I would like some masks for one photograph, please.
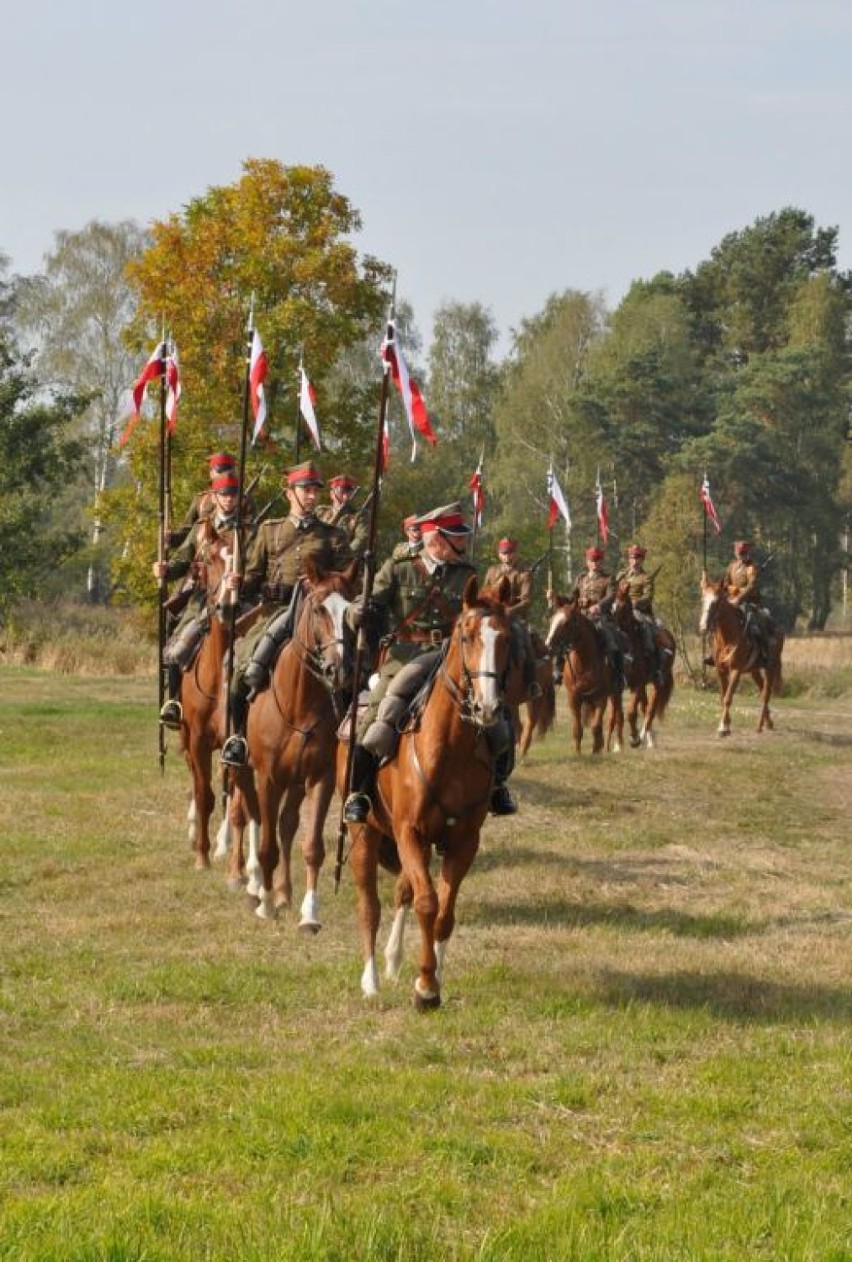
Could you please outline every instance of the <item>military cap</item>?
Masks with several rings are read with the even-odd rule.
[[[416,514],[411,514],[404,518],[402,523],[403,529],[407,531],[415,528],[420,532],[420,523]]]
[[[288,487],[309,486],[323,486],[324,482],[312,461],[306,461],[288,470],[286,477]]]
[[[641,545],[637,543],[629,545],[628,552],[628,556],[634,556],[642,558],[646,557],[646,549]]]
[[[471,528],[465,521],[460,502],[456,501],[432,510],[415,519],[413,525],[419,525],[423,534],[439,531],[443,534],[453,536],[465,536],[471,533]]]
[[[235,495],[239,493],[240,484],[239,479],[234,470],[222,472],[213,478],[211,484],[212,491],[216,494]]]
[[[517,549],[517,541],[514,539],[509,537],[505,537],[499,540],[497,547],[498,552],[515,552]]]
[[[586,560],[593,561],[602,561],[604,558],[604,552],[600,549],[594,546],[586,548],[585,555]]]
[[[352,491],[356,489],[357,485],[353,478],[346,474],[339,474],[330,478],[328,484],[331,487],[336,487],[347,490]]]
[[[236,465],[236,461],[233,455],[226,452],[217,452],[211,454],[208,458],[208,462],[210,466],[210,474],[212,478],[218,470],[234,469]]]

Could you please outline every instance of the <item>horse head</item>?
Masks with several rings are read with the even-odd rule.
[[[554,649],[572,642],[581,614],[579,608],[579,593],[576,589],[568,599],[557,598],[557,606],[552,614],[545,641],[548,651],[552,653]]]
[[[463,718],[481,728],[493,726],[501,719],[507,680],[511,665],[511,619],[503,602],[493,595],[479,592],[476,576],[472,575],[465,586],[462,608],[451,636],[443,673],[445,678],[452,681],[451,691],[460,698]]]
[[[345,622],[345,612],[354,595],[359,563],[356,558],[345,571],[323,571],[309,558],[302,581],[301,609],[297,615],[296,637],[310,669],[325,682],[331,691],[343,690],[349,686],[352,665],[351,636]]]
[[[708,579],[706,572],[703,572],[701,582],[701,610],[699,622],[699,632],[703,635],[710,633],[714,628],[720,599],[724,598],[723,582],[713,582]]]
[[[634,620],[633,604],[630,592],[630,585],[627,581],[623,580],[617,584],[612,606],[613,619],[620,629],[629,632],[632,628]]]

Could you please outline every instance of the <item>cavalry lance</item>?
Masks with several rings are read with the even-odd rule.
[[[167,423],[166,411],[167,389],[167,344],[164,330],[160,351],[160,412],[159,459],[158,546],[158,560],[162,565],[168,561],[169,539],[169,522],[171,515],[171,436]],[[162,711],[166,695],[166,670],[164,658],[167,635],[168,599],[167,580],[163,571],[159,581],[158,624],[158,712]],[[158,723],[158,751],[160,770],[164,775],[166,745],[164,724]]]

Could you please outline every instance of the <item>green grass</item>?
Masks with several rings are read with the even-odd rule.
[[[732,739],[718,741],[716,696],[679,690],[655,751],[575,759],[564,718],[512,780],[523,806],[516,818],[487,822],[481,853],[462,891],[440,1012],[420,1017],[411,1007],[416,933],[410,932],[403,978],[371,1006],[359,997],[360,962],[349,873],[335,898],[327,864],[321,935],[299,938],[291,912],[270,927],[227,890],[222,872],[196,873],[185,836],[187,774],[174,749],[159,776],[153,682],[140,677],[83,679],[18,668],[0,671],[4,861],[0,881],[0,1259],[50,1260],[345,1259],[583,1260],[852,1259],[852,983],[852,884],[848,858],[852,707],[842,699],[801,697],[777,703],[777,732],[757,738],[753,692],[737,701]]]

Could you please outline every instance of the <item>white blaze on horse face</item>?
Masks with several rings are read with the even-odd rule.
[[[557,609],[553,614],[551,618],[545,642],[549,649],[552,645],[553,638],[564,619],[563,610]]]
[[[344,636],[344,615],[349,603],[339,592],[331,592],[322,602],[322,606],[330,616],[332,627],[336,657],[338,662],[342,659]]]
[[[699,630],[702,634],[706,633],[711,609],[715,603],[718,595],[713,587],[706,587],[702,589],[702,607],[699,625]]]
[[[500,626],[495,624],[491,617],[482,617],[480,624],[480,640],[481,644],[479,669],[482,673],[474,677],[475,694],[484,716],[491,717],[496,714],[500,703],[500,695],[496,652],[501,630]]]

